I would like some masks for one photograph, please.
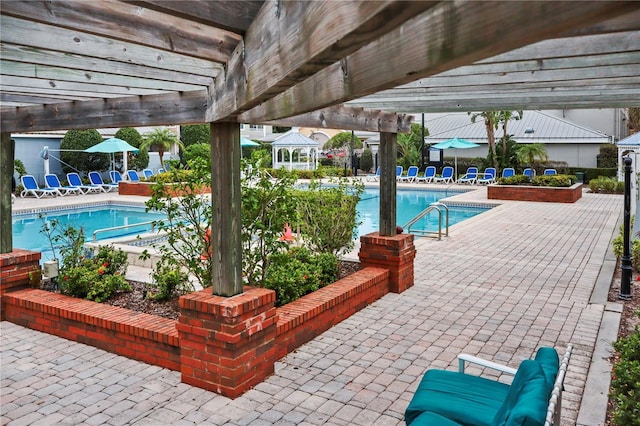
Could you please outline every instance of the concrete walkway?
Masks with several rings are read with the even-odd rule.
[[[425,237],[416,240],[415,286],[402,294],[389,294],[276,363],[276,374],[235,400],[180,383],[180,374],[7,323],[1,322],[2,361],[1,413],[2,425],[42,424],[235,425],[390,425],[403,424],[403,413],[423,373],[429,368],[456,368],[455,356],[463,351],[516,367],[523,358],[531,357],[540,345],[550,345],[563,352],[569,342],[574,344],[574,353],[567,375],[561,424],[576,425],[591,363],[600,363],[615,335],[618,305],[606,303],[607,274],[610,283],[611,250],[609,243],[622,212],[622,196],[585,194],[576,204],[509,202],[451,228],[450,237],[439,242]],[[602,425],[605,413],[608,373],[600,368],[589,377],[588,404],[580,414],[581,424]],[[455,197],[461,201],[487,202],[485,188]]]

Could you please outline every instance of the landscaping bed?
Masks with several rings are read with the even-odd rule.
[[[551,187],[537,186],[515,185],[489,185],[487,189],[487,199],[493,199],[505,200],[526,201],[551,202],[574,203],[582,197],[582,183],[576,183],[569,187]]]

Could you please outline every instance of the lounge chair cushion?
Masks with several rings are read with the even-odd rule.
[[[423,377],[405,413],[405,419],[408,425],[425,411],[433,412],[460,424],[490,425],[506,397],[509,391],[509,385],[481,377],[452,371],[440,370],[428,370]]]
[[[496,414],[492,424],[500,426],[542,426],[545,422],[548,401],[550,396],[550,393],[544,371],[541,366],[540,362],[533,360],[525,360],[521,364],[509,389],[506,399]]]
[[[554,348],[548,347],[542,347],[536,352],[535,360],[539,362],[541,366],[545,376],[549,390],[549,394],[552,390],[560,367],[559,361],[559,357],[557,352]]]
[[[411,422],[411,426],[464,426],[460,423],[456,422],[436,413],[427,411],[422,413]]]

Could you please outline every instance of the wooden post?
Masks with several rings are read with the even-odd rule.
[[[396,176],[397,154],[397,134],[381,132],[380,135],[379,161],[381,170],[380,183],[380,220],[379,235],[384,236],[396,236]]]
[[[211,197],[213,210],[212,215],[213,269],[212,277],[213,281],[213,294],[226,297],[232,296],[242,293],[243,289],[242,274],[241,213],[240,162],[241,153],[240,140],[240,127],[239,123],[221,122],[211,124],[211,158],[212,192]]]
[[[4,132],[0,134],[0,253],[8,253],[13,250],[12,241],[12,227],[11,180],[14,170],[14,157],[15,143],[11,138],[9,132]]]

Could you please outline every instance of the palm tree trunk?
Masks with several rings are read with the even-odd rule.
[[[494,132],[493,125],[489,119],[485,119],[485,123],[488,139],[489,146],[491,150],[492,154],[492,159],[493,167],[497,168],[497,155],[495,141],[495,136]]]

